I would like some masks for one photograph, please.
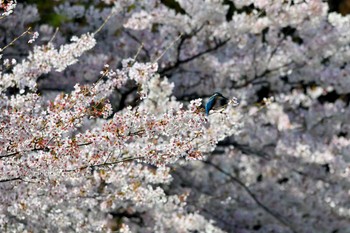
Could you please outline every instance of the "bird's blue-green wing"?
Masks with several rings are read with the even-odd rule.
[[[211,110],[215,103],[216,97],[217,96],[212,96],[212,98],[211,96],[205,106],[206,115],[209,115],[209,111]]]

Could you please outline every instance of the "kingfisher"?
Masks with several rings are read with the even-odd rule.
[[[205,110],[207,117],[209,114],[209,112],[214,106],[218,101],[220,99],[225,99],[223,100],[228,101],[229,99],[225,97],[220,93],[219,92],[215,92],[209,99],[205,106]]]

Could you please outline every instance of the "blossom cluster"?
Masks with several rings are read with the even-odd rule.
[[[15,8],[17,3],[16,4],[16,0],[11,0],[7,1],[1,1],[0,4],[0,9],[4,11],[1,14],[1,16],[7,16],[11,14]]]
[[[133,160],[159,166],[174,162],[183,157],[187,159],[201,159],[202,153],[215,149],[215,144],[219,139],[215,133],[208,133],[209,137],[203,137],[211,128],[200,107],[201,99],[194,100],[187,107],[170,97],[173,86],[166,79],[160,80],[156,63],[139,63],[130,58],[122,62],[122,69],[112,70],[106,65],[101,78],[94,83],[82,86],[77,83],[71,93],[59,94],[56,98],[45,103],[44,97],[34,92],[37,88],[35,84],[40,75],[50,72],[53,67],[58,71],[76,62],[76,57],[80,56],[86,49],[93,47],[95,40],[88,33],[79,38],[75,39],[73,44],[65,45],[58,51],[47,46],[35,47],[28,60],[13,66],[12,70],[2,75],[1,80],[2,87],[1,104],[1,140],[2,146],[0,150],[1,168],[3,190],[13,190],[1,197],[3,205],[2,222],[3,229],[35,229],[41,228],[56,229],[47,222],[39,221],[47,216],[53,220],[58,221],[60,230],[69,227],[85,229],[102,229],[108,226],[108,217],[115,209],[126,208],[128,212],[144,212],[143,208],[150,209],[167,199],[170,203],[174,201],[178,203],[165,208],[164,215],[151,215],[155,220],[163,222],[167,208],[185,214],[179,221],[186,221],[187,216],[180,204],[185,200],[176,201],[176,196],[167,197],[161,188],[154,188],[148,185],[158,181],[164,184],[170,181],[168,177],[161,169],[150,169],[146,166],[127,162]],[[130,79],[140,86],[139,92],[141,103],[135,108],[129,107],[115,114],[108,120],[103,120],[111,115],[112,111],[108,98],[114,88],[121,88]],[[97,202],[107,215],[97,218],[95,223],[86,225],[90,217],[81,219],[85,212],[80,213],[72,219],[67,219],[66,213],[93,205]],[[21,89],[28,88],[28,91],[23,91],[8,97],[5,90],[13,86]],[[27,218],[45,203],[46,207],[32,219]],[[75,199],[68,209],[62,209],[71,199]],[[33,196],[47,194],[40,202]],[[165,227],[154,222],[154,229]],[[199,218],[202,216],[189,214],[188,218]],[[87,198],[88,202],[80,202],[79,198]],[[152,178],[154,173],[159,173],[158,178]],[[236,123],[231,117],[231,123],[230,127]],[[54,205],[60,199],[62,204]],[[164,100],[157,101],[160,96]]]
[[[52,4],[52,9],[42,13],[40,5],[18,4],[12,14],[1,19],[0,36],[1,46],[0,85],[0,230],[6,232],[39,231],[43,229],[51,231],[190,232],[347,232],[350,226],[349,175],[350,122],[349,117],[349,57],[350,51],[349,16],[331,12],[327,2],[321,0],[293,1],[257,0],[130,1],[71,0]],[[210,112],[206,117],[201,106],[216,90],[231,100],[228,105]],[[18,35],[28,30],[29,24],[36,33],[28,39]],[[44,13],[49,20],[43,24],[39,19]]]

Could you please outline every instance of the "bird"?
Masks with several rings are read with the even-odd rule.
[[[209,111],[211,110],[220,98],[224,99],[224,100],[228,101],[229,99],[225,97],[220,93],[219,92],[215,92],[209,99],[206,104],[205,107],[205,111],[207,116],[209,115]]]

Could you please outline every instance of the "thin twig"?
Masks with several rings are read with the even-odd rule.
[[[150,56],[151,58],[149,51],[143,46],[143,42],[141,41],[135,36],[128,31],[127,30],[123,30],[124,33],[128,36],[134,40],[139,44],[142,45],[142,49],[149,60],[150,60]]]
[[[10,182],[11,181],[22,180],[22,178],[18,177],[14,178],[7,179],[1,180],[0,179],[0,183]]]
[[[160,54],[160,56],[153,61],[152,64],[157,63],[162,56],[163,58],[163,56],[175,43],[176,42],[182,37],[182,34],[180,34],[175,40],[171,42],[167,48]]]
[[[107,162],[112,154],[114,153],[112,152],[110,152],[107,157],[104,163],[108,163]]]
[[[54,34],[53,35],[49,41],[48,44],[52,43],[53,40],[56,36],[59,30],[59,28],[57,27]]]
[[[95,34],[95,35],[101,31],[101,30],[106,24],[114,13],[113,10],[104,21],[102,24],[93,34]]]
[[[138,50],[133,59],[135,62],[136,60],[136,59],[144,46],[143,42],[142,42],[138,49]]]
[[[16,155],[20,153],[21,152],[16,151],[18,152],[12,152],[7,154],[1,155],[0,156],[0,160],[2,158],[11,157]]]
[[[17,151],[16,152],[12,152],[7,154],[0,155],[0,159],[4,158],[11,157],[15,156],[21,153],[22,152]],[[29,152],[44,151],[50,149],[46,147],[42,147],[44,148],[34,148],[27,151],[22,151],[27,153]],[[89,145],[93,143],[91,142],[85,142],[87,143],[82,143],[77,145],[78,147],[83,146]]]
[[[4,50],[15,43],[18,39],[22,37],[26,34],[30,32],[31,28],[30,26],[28,29],[19,36],[14,39],[8,44],[2,48],[1,47],[0,52],[4,51]]]
[[[106,70],[105,70],[97,80],[93,83],[94,85],[98,83],[102,78],[106,77],[109,71],[108,69]]]
[[[84,170],[88,168],[100,167],[105,166],[114,165],[120,163],[133,161],[135,160],[145,158],[141,156],[139,157],[128,157],[123,159],[108,163],[96,164],[92,165],[88,165],[73,169],[65,170],[63,171],[66,172],[79,171]]]

